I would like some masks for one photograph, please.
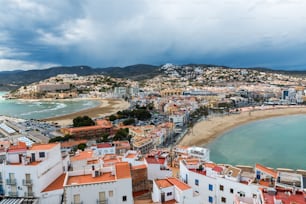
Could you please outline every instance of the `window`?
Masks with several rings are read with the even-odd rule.
[[[167,196],[171,196],[172,194],[172,192],[167,192]]]
[[[209,191],[213,191],[213,185],[211,184],[209,184]]]
[[[99,192],[99,201],[105,201],[106,200],[105,193],[106,192]]]
[[[113,191],[111,191],[113,190],[109,191],[109,197],[113,197]]]
[[[224,190],[224,186],[222,185],[219,186],[220,191],[223,191]]]
[[[231,187],[230,192],[232,195],[234,192],[234,191]]]
[[[122,200],[123,202],[127,201],[127,196],[122,196]]]
[[[199,186],[197,185],[199,185],[199,180],[197,179],[195,179],[195,185]]]
[[[76,203],[81,203],[80,198],[80,194],[76,194],[74,195],[73,196],[73,202]]]
[[[31,174],[27,174],[29,173],[25,174],[25,183],[30,184],[31,182]]]
[[[209,196],[208,201],[209,203],[213,203],[213,197],[211,196]]]
[[[238,192],[239,196],[241,197],[245,197],[245,193],[243,191],[239,191],[241,192]]]
[[[41,158],[45,158],[45,152],[39,152],[39,157]]]
[[[221,201],[222,203],[226,203],[226,198],[225,197],[221,197]]]

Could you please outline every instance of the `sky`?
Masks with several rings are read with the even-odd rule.
[[[233,67],[264,67],[277,69],[298,70],[306,70],[306,0],[220,0],[216,1],[212,0],[64,0],[0,0],[0,71],[20,69],[26,70],[33,69],[42,69],[55,66],[87,65],[94,67],[126,66],[136,64],[148,64],[159,65],[167,63],[180,64],[192,63],[225,65]]]

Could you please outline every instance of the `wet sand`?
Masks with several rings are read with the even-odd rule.
[[[242,109],[240,114],[234,114],[219,116],[212,116],[205,120],[201,121],[194,125],[194,127],[188,131],[188,132],[179,143],[179,145],[190,146],[194,145],[198,146],[202,146],[210,142],[227,131],[241,125],[254,121],[273,117],[290,115],[299,114],[306,114],[306,106],[283,106],[273,107],[267,106],[269,107],[264,107],[246,108]]]
[[[77,112],[60,116],[43,119],[42,120],[49,122],[53,122],[57,123],[63,127],[66,126],[71,125],[73,119],[79,116],[84,116],[86,115],[92,118],[95,118],[110,115],[115,113],[121,110],[127,109],[129,107],[129,103],[123,100],[117,99],[101,99],[100,101],[100,105],[99,105],[95,107],[84,110]]]

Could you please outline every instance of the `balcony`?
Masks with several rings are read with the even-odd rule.
[[[106,200],[97,200],[97,204],[108,204],[107,198]]]
[[[18,192],[8,192],[8,196],[11,197],[18,197]]]
[[[6,179],[6,184],[9,185],[16,185],[16,179]]]
[[[23,179],[22,182],[24,186],[31,186],[33,184],[31,179]]]
[[[34,197],[34,192],[25,192],[24,195],[24,197]]]

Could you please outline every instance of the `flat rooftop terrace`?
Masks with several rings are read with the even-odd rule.
[[[66,185],[81,185],[85,184],[96,183],[107,182],[116,181],[116,180],[115,176],[110,173],[104,173],[99,176],[94,177],[93,178],[91,174],[80,175],[76,176],[69,176],[68,180],[67,181]]]

